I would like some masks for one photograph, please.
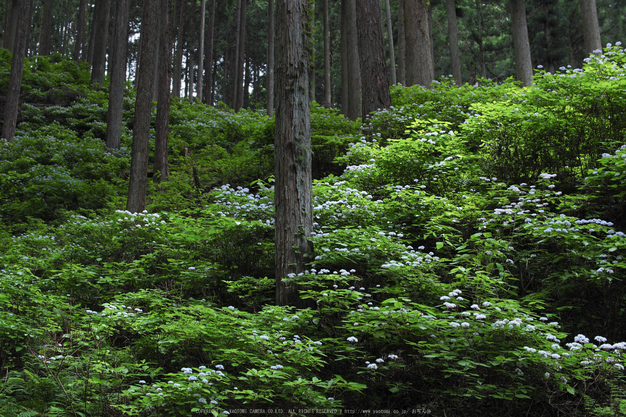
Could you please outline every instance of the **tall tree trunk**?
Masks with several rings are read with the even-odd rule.
[[[390,107],[391,103],[389,88],[388,71],[385,56],[381,17],[381,7],[380,0],[358,0],[356,4],[358,25],[358,35],[362,88],[362,121],[366,120],[371,112]]]
[[[198,102],[201,103],[203,102],[203,85],[204,77],[203,73],[204,69],[204,56],[205,36],[206,0],[201,0],[200,23],[199,55],[198,69],[197,92]]]
[[[602,48],[596,4],[596,0],[579,0],[581,16],[582,18],[582,26],[585,49],[588,54],[597,53],[601,53]]]
[[[516,71],[516,78],[521,81],[524,86],[530,86],[532,83],[532,65],[526,18],[525,0],[510,0],[512,28]]]
[[[44,0],[42,13],[43,17],[42,25],[40,33],[38,55],[45,56],[50,55],[52,42],[52,32],[53,28],[52,24],[53,10],[53,0]]]
[[[242,108],[246,109],[250,108],[250,100],[249,87],[252,81],[251,66],[251,61],[249,56],[246,56],[245,71],[243,91],[243,99]]]
[[[18,0],[9,0],[7,4],[11,4],[11,6],[7,11],[7,23],[5,31],[5,36],[3,41],[3,45],[4,49],[7,49],[13,53],[17,31],[19,25],[18,23],[20,8],[22,1]]]
[[[274,0],[268,0],[268,40],[267,63],[267,113],[269,117],[272,117],[274,112],[274,91],[275,81],[274,77],[275,49],[275,23]]]
[[[155,133],[155,146],[154,167],[153,172],[158,174],[153,177],[155,182],[159,182],[166,181],[169,175],[168,156],[169,119],[170,111],[170,79],[172,55],[172,40],[171,31],[172,22],[170,18],[172,11],[172,0],[160,0],[162,29],[160,48],[160,61],[158,71],[158,90],[157,109]]]
[[[81,58],[84,59],[84,51],[86,33],[87,13],[87,0],[80,0],[77,21],[77,28],[75,44],[74,49],[74,61],[79,61]]]
[[[243,105],[243,97],[244,93],[243,89],[244,75],[245,51],[246,29],[247,20],[246,17],[246,12],[247,0],[241,0],[240,19],[240,24],[238,40],[238,46],[237,50],[239,55],[237,59],[238,66],[236,70],[237,71],[236,80],[237,80],[236,87],[236,94],[235,111],[239,111]]]
[[[405,0],[399,0],[398,3],[398,67],[397,76],[398,82],[402,85],[406,85],[406,33],[405,16],[404,12],[405,8]]]
[[[205,36],[205,43],[206,53],[204,59],[204,66],[206,73],[205,91],[203,95],[205,97],[204,102],[210,105],[213,105],[213,101],[212,88],[214,83],[213,78],[213,59],[214,37],[215,7],[215,0],[209,0],[209,18],[207,24],[207,28]]]
[[[11,71],[9,77],[8,88],[4,110],[4,118],[1,138],[11,142],[15,135],[19,105],[24,59],[25,58],[28,38],[28,28],[30,28],[32,4],[31,0],[22,0],[19,5],[13,4],[13,8],[17,8],[17,16],[15,37],[13,47],[13,54],[11,67]]]
[[[109,98],[109,102],[107,120],[106,144],[108,148],[119,149],[121,140],[121,130],[123,114],[123,106],[124,84],[126,80],[126,73],[125,73],[129,26],[129,8],[130,4],[129,0],[118,0],[116,5],[115,28],[113,39],[113,50],[111,56]]]
[[[316,68],[316,61],[315,38],[315,34],[316,30],[315,25],[315,5],[315,1],[309,2],[308,10],[309,16],[308,16],[310,36],[311,37],[309,42],[310,48],[311,63],[311,68],[309,74],[310,85],[309,94],[311,101],[315,101],[316,80],[316,76],[315,72]]]
[[[458,28],[456,14],[456,0],[446,0],[446,11],[448,24],[449,44],[452,74],[455,80],[455,82],[458,86],[462,86],[462,81],[460,57],[458,42]]]
[[[275,228],[276,304],[302,306],[296,287],[283,280],[305,270],[306,256],[313,250],[308,239],[312,232],[313,215],[312,192],[310,105],[308,94],[309,82],[309,56],[306,14],[307,0],[277,0],[276,37],[276,112],[275,135]]]
[[[93,57],[91,79],[90,83],[102,85],[104,81],[106,58],[106,53],[108,38],[109,19],[111,0],[96,0],[95,12],[95,27],[93,28],[95,35],[93,53]]]
[[[552,43],[551,24],[550,20],[551,10],[550,6],[547,2],[542,4],[542,7],[544,15],[544,32],[546,44],[547,66],[547,71],[553,74],[556,72],[556,67],[554,58],[550,52],[552,47],[553,47]]]
[[[386,10],[387,27],[389,44],[390,68],[390,81],[392,85],[398,84],[397,83],[396,68],[393,35],[392,21],[391,17],[390,0],[385,0]]]
[[[91,17],[90,22],[91,20],[89,35],[89,39],[87,47],[86,61],[88,62],[91,68],[93,63],[94,49],[96,33],[95,28],[95,21],[97,17],[95,10],[95,6],[91,11]]]
[[[342,114],[347,117],[349,104],[349,89],[348,85],[349,73],[348,57],[347,36],[347,0],[341,0],[341,12],[340,35],[340,50],[341,72],[341,106]]]
[[[149,151],[148,147],[152,105],[152,95],[157,49],[159,0],[144,0],[141,24],[140,46],[141,52],[137,75],[137,90],[135,108],[129,189],[127,204],[127,210],[131,212],[142,212],[145,208]]]
[[[329,18],[329,0],[324,0],[323,21],[323,27],[324,35],[323,33],[324,45],[324,106],[329,108],[332,107],[332,96],[331,73],[330,29]]]
[[[432,52],[429,23],[429,2],[426,0],[405,0],[405,8],[404,12],[405,20],[406,42],[406,82],[408,86],[418,84],[429,88],[434,77],[434,65],[432,57]]]
[[[177,0],[176,4],[178,20],[177,25],[176,54],[175,54],[172,78],[173,79],[172,96],[177,98],[181,97],[182,62],[183,58],[184,30],[185,0]]]
[[[193,104],[194,102],[194,85],[195,73],[194,71],[195,63],[193,59],[191,49],[188,54],[187,65],[186,71],[188,74],[188,82],[187,80],[188,88],[188,98],[190,103]]]
[[[342,14],[342,22],[345,26],[342,26],[342,32],[345,31],[346,35],[346,40],[345,48],[347,56],[347,82],[342,80],[343,85],[342,88],[348,88],[347,97],[346,117],[355,120],[361,117],[361,76],[358,42],[356,8],[356,0],[342,0],[342,6],[345,1],[345,9],[342,7],[342,13],[345,11],[345,20]]]
[[[240,37],[241,35],[241,15],[242,3],[246,0],[238,0],[236,9],[234,27],[235,25],[235,34],[234,47],[226,63],[229,68],[228,75],[229,84],[228,101],[226,101],[230,108],[236,110],[238,95],[238,85],[242,83],[242,79],[238,78],[239,74],[239,63],[241,43]]]

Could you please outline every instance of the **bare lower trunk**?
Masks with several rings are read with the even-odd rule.
[[[406,0],[404,13],[405,19],[406,43],[406,82],[408,86],[418,84],[429,88],[434,77],[434,67],[430,34],[429,19],[429,2],[426,0]]]
[[[160,0],[161,6],[161,43],[159,46],[161,59],[159,63],[158,74],[158,95],[155,134],[155,147],[154,166],[153,170],[155,174],[154,181],[159,182],[166,181],[169,175],[168,156],[169,119],[170,111],[170,78],[172,53],[171,30],[171,10],[172,4],[171,0]]]
[[[331,71],[330,36],[329,13],[329,0],[324,0],[323,23],[323,27],[324,35],[323,33],[324,45],[324,107],[332,107]]]
[[[46,56],[50,54],[52,45],[52,22],[53,12],[52,14],[53,0],[44,0],[42,14],[43,12],[43,18],[39,41],[38,55]]]
[[[397,78],[399,83],[406,86],[406,43],[405,16],[404,12],[405,8],[405,0],[399,0],[398,5],[398,65]]]
[[[274,0],[268,0],[268,32],[267,73],[267,113],[269,117],[272,117],[274,113],[274,95],[275,75],[274,71],[275,61],[275,23]]]
[[[388,37],[389,48],[390,64],[390,81],[393,86],[397,83],[396,70],[395,56],[393,36],[393,32],[392,25],[390,4],[389,0],[385,0],[386,10],[387,25]]]
[[[516,73],[516,78],[521,81],[524,86],[530,86],[532,83],[532,65],[526,18],[525,4],[525,0],[510,0],[512,26]]]
[[[74,48],[74,61],[79,61],[81,58],[81,53],[84,60],[84,51],[86,30],[87,16],[87,0],[80,0],[78,15],[77,27],[76,38]]]
[[[206,0],[201,0],[200,31],[200,35],[198,71],[197,90],[198,102],[202,104],[203,98],[203,87],[204,73],[203,75],[204,67],[204,58],[205,36],[205,32],[206,4]]]
[[[11,67],[11,71],[9,77],[8,88],[4,110],[4,118],[1,138],[11,142],[15,135],[18,112],[24,60],[26,53],[28,33],[28,28],[30,27],[32,2],[28,0],[22,0],[18,6],[14,4],[12,8],[17,9],[17,23],[13,48],[13,54]]]
[[[456,16],[456,4],[455,0],[446,0],[446,9],[448,24],[449,44],[452,74],[457,85],[462,85],[460,55],[458,43],[458,28]]]
[[[304,271],[307,260],[306,256],[312,249],[308,238],[312,231],[312,222],[313,218],[311,152],[309,88],[309,58],[307,24],[305,20],[307,1],[297,0],[277,0],[276,51],[276,112],[275,135],[275,206],[276,304],[281,305],[289,305],[302,306],[296,287],[283,280]]]
[[[127,210],[131,212],[142,212],[145,208],[147,184],[147,173],[149,153],[148,147],[152,105],[152,95],[157,51],[158,27],[158,0],[144,0],[143,12],[142,14],[140,42],[141,52],[137,75],[137,90],[135,108],[129,189],[127,204]]]
[[[348,92],[348,99],[346,115],[350,119],[355,120],[361,117],[361,88],[362,84],[360,66],[358,42],[356,10],[356,0],[341,0],[347,4],[345,9],[346,15],[345,25],[346,37],[346,47],[348,74],[347,84]]]
[[[205,87],[203,95],[205,97],[204,102],[211,105],[213,104],[213,97],[212,93],[213,81],[213,59],[214,37],[215,7],[215,0],[209,0],[209,17],[205,37],[205,44],[206,52],[204,60],[204,68],[206,72],[206,78]]]
[[[107,121],[106,144],[108,148],[119,149],[121,140],[121,131],[123,112],[123,106],[124,84],[126,80],[125,68],[128,39],[129,15],[129,0],[118,0],[116,7],[116,13],[115,30],[113,42],[113,49],[111,59],[111,72],[109,92],[109,103]]]
[[[178,11],[177,34],[176,51],[174,61],[174,65],[172,77],[173,81],[172,93],[173,97],[180,97],[181,95],[182,62],[183,58],[183,47],[184,27],[185,1],[177,1],[176,7]]]
[[[98,84],[102,85],[104,81],[106,60],[106,52],[108,36],[109,19],[111,0],[96,0],[96,8],[94,12],[96,14],[94,31],[95,35],[93,51],[92,71],[91,78],[91,84]]]
[[[602,45],[600,35],[598,16],[597,13],[596,0],[579,0],[581,16],[582,18],[582,28],[585,47],[587,54],[597,53],[601,53]]]

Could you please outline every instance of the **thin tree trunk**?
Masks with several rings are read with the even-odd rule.
[[[355,120],[361,117],[361,88],[362,82],[361,78],[360,63],[358,43],[356,8],[356,0],[344,0],[346,5],[346,43],[348,70],[348,106],[346,116],[351,119]]]
[[[342,114],[347,117],[349,104],[349,88],[348,84],[349,74],[348,56],[347,37],[347,0],[341,0],[341,12],[340,35],[340,49],[341,71],[341,106]]]
[[[202,103],[203,99],[203,83],[204,75],[203,77],[204,65],[204,56],[205,36],[205,32],[206,4],[206,0],[201,0],[200,23],[199,55],[198,68],[197,92],[198,102]]]
[[[28,27],[30,27],[32,4],[31,0],[25,0],[20,3],[19,8],[15,3],[12,7],[17,8],[18,14],[12,61],[8,84],[8,88],[4,110],[4,118],[1,138],[6,140],[11,143],[14,138],[16,129],[23,70],[24,59],[26,54]]]
[[[405,8],[405,0],[399,0],[398,3],[398,67],[397,76],[398,82],[402,85],[406,85],[406,43],[405,16],[404,12]]]
[[[406,81],[408,86],[418,84],[429,88],[434,78],[434,66],[432,55],[428,12],[429,4],[428,0],[406,0],[404,13],[405,19],[406,43]]]
[[[188,56],[187,62],[187,66],[186,70],[188,74],[188,82],[187,80],[188,87],[188,98],[190,103],[193,104],[194,100],[194,87],[195,81],[194,83],[195,76],[194,71],[195,63],[191,55],[191,51],[189,51]]]
[[[212,89],[214,81],[213,80],[213,59],[214,37],[215,7],[215,0],[209,0],[209,19],[207,23],[207,28],[205,36],[205,42],[206,52],[204,60],[204,66],[206,73],[205,92],[203,95],[205,98],[204,102],[210,105],[213,105],[213,100]]]
[[[129,0],[118,0],[116,7],[115,28],[113,40],[113,50],[111,56],[111,71],[109,93],[109,102],[107,120],[106,144],[108,148],[119,149],[121,140],[121,130],[123,114],[123,106],[124,84],[126,80],[126,73],[125,73],[129,26]]]
[[[396,68],[393,36],[393,32],[391,16],[390,2],[389,0],[385,0],[386,10],[387,27],[389,48],[390,64],[390,80],[392,85],[398,84],[397,83]]]
[[[170,18],[172,4],[172,0],[160,0],[161,4],[161,19],[162,25],[161,44],[159,45],[161,58],[159,68],[157,71],[159,75],[158,84],[158,93],[156,123],[155,134],[154,178],[155,183],[166,181],[169,175],[168,156],[169,119],[170,111],[170,81],[172,50],[171,31],[172,22]]]
[[[87,47],[87,53],[86,60],[91,67],[93,63],[94,49],[96,33],[95,28],[95,21],[97,17],[95,10],[95,6],[91,11],[91,20],[89,39]]]
[[[388,71],[385,58],[384,45],[382,29],[381,5],[379,0],[358,0],[356,4],[358,25],[358,34],[359,50],[362,85],[362,121],[366,120],[371,112],[390,107],[391,103],[389,89]]]
[[[310,61],[311,67],[309,74],[310,85],[309,94],[311,101],[315,101],[316,80],[316,76],[315,72],[316,68],[316,61],[315,38],[315,34],[316,30],[315,25],[315,1],[310,1],[308,7],[308,15],[310,36],[311,38],[309,42],[310,46],[311,62]]]
[[[74,61],[79,61],[81,58],[81,53],[84,60],[84,51],[86,30],[87,14],[87,0],[80,0],[79,7],[77,22],[77,30],[74,51]]]
[[[104,81],[106,60],[106,53],[108,38],[109,19],[111,0],[96,0],[95,19],[95,24],[94,31],[95,35],[93,53],[93,57],[91,79],[90,83],[102,85]]]
[[[245,72],[243,91],[243,99],[242,108],[246,109],[250,108],[250,99],[249,88],[251,81],[251,66],[250,57],[246,55]]]
[[[13,52],[15,43],[16,35],[18,28],[19,24],[18,23],[20,8],[22,1],[18,0],[12,0],[11,7],[7,11],[8,16],[8,20],[5,32],[5,37],[3,43],[3,47],[9,51]]]
[[[275,226],[276,304],[281,305],[294,305],[298,308],[304,304],[300,300],[296,285],[286,283],[284,280],[305,270],[306,256],[313,250],[308,239],[312,232],[313,215],[312,192],[310,105],[308,97],[309,80],[308,76],[310,59],[307,44],[308,40],[306,14],[307,0],[277,0],[276,51],[276,76],[275,171]]]
[[[127,210],[134,213],[142,212],[145,208],[147,184],[147,173],[149,153],[148,147],[152,105],[152,94],[157,50],[158,30],[158,12],[159,0],[144,0],[141,28],[140,42],[141,52],[139,65],[137,73],[137,88],[131,159],[131,167],[128,198],[127,203]]]
[[[446,9],[448,25],[449,44],[452,74],[455,80],[455,83],[460,86],[462,85],[462,79],[461,70],[460,55],[458,43],[458,28],[456,14],[456,4],[455,0],[446,0]]]
[[[275,25],[274,0],[268,0],[268,37],[267,68],[267,113],[269,117],[272,117],[274,113],[274,88],[275,84],[274,80],[275,46]]]
[[[236,98],[235,111],[239,111],[243,105],[243,97],[244,93],[243,89],[244,75],[245,51],[246,29],[247,20],[246,17],[246,12],[247,0],[242,0],[241,4],[240,31],[238,38],[239,42],[238,52],[239,56],[237,60],[238,65],[237,70]]]
[[[186,0],[177,0],[178,19],[177,26],[177,30],[176,51],[174,61],[174,65],[172,77],[173,81],[172,93],[173,97],[180,98],[181,94],[182,65],[183,57],[184,31],[184,22],[185,6]]]
[[[329,0],[324,0],[323,23],[323,28],[324,32],[323,36],[324,42],[324,106],[329,108],[332,107],[332,96],[331,73],[330,29],[329,18]]]
[[[53,0],[44,0],[42,13],[43,17],[42,25],[40,33],[38,54],[42,56],[50,55],[51,50],[52,36],[52,16]]]
[[[532,83],[532,65],[526,18],[525,4],[525,0],[510,0],[512,28],[515,59],[516,75],[517,79],[521,81],[524,86],[530,86]]]
[[[582,28],[586,54],[601,54],[602,48],[596,4],[596,0],[579,0],[581,16],[582,18]]]

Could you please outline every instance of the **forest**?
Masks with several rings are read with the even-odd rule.
[[[7,0],[0,3],[0,387],[0,417],[253,415],[612,416],[626,416],[625,329],[626,299],[626,99],[626,2],[619,0],[223,0]]]

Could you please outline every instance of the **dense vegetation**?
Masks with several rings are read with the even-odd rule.
[[[114,153],[103,146],[108,90],[89,88],[89,68],[60,58],[36,58],[26,65],[23,108],[15,142],[0,144],[0,364],[3,381],[0,390],[1,416],[80,415],[184,416],[197,412],[236,416],[238,409],[296,409],[335,409],[404,410],[435,415],[562,415],[626,415],[624,299],[625,295],[626,120],[626,53],[615,45],[602,56],[589,58],[582,69],[562,68],[553,75],[537,70],[534,87],[521,89],[512,81],[458,87],[445,77],[431,89],[393,87],[393,108],[374,114],[365,126],[347,120],[333,110],[313,106],[315,253],[307,272],[295,277],[313,308],[297,310],[273,305],[273,121],[259,112],[227,110],[174,100],[169,151],[172,174],[168,182],[151,186],[147,213],[124,212],[134,96],[128,88],[122,148]],[[0,55],[0,79],[6,79],[11,57]]]

